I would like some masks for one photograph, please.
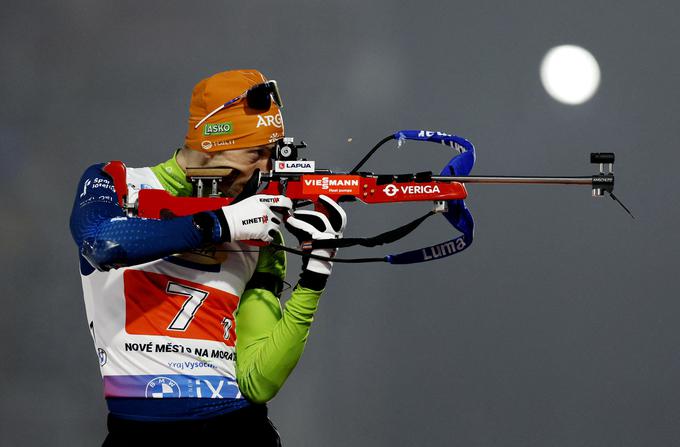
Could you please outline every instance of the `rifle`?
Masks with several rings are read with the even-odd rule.
[[[372,247],[396,241],[410,233],[427,218],[435,214],[442,214],[462,235],[435,245],[377,258],[332,259],[337,262],[387,262],[393,264],[407,264],[438,259],[462,252],[472,243],[474,234],[474,220],[464,201],[468,195],[465,183],[503,184],[532,184],[589,185],[595,198],[608,194],[634,218],[632,214],[613,193],[614,183],[613,165],[615,160],[615,153],[590,153],[590,163],[599,164],[599,173],[589,176],[567,177],[491,176],[469,176],[475,161],[475,149],[471,142],[461,137],[445,133],[420,130],[403,130],[387,136],[377,143],[350,172],[335,172],[325,169],[316,169],[314,161],[298,158],[299,150],[306,147],[305,143],[295,144],[293,138],[287,137],[277,142],[271,172],[256,173],[242,194],[235,198],[219,197],[219,184],[235,172],[229,167],[187,169],[187,177],[194,185],[195,197],[175,197],[163,190],[146,189],[139,191],[137,201],[126,205],[129,215],[140,217],[162,219],[189,215],[204,211],[215,210],[255,193],[287,196],[293,200],[296,208],[317,202],[319,195],[325,195],[339,202],[358,201],[369,204],[418,201],[434,203],[432,209],[425,215],[411,222],[376,236],[365,238],[347,238],[317,241],[304,245],[305,250],[298,250],[278,244],[271,244],[278,249],[305,256],[311,256],[308,251],[314,248],[334,248],[358,245]],[[451,148],[457,153],[437,176],[430,172],[403,174],[378,174],[359,170],[382,145],[396,139],[399,147],[407,140],[435,142]]]

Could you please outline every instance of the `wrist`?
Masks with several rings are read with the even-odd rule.
[[[304,270],[307,270],[328,276],[332,273],[333,262],[329,260],[313,258],[309,256],[303,266]],[[334,249],[316,249],[311,252],[312,255],[321,256],[326,258],[330,258],[334,257],[336,250]]]
[[[301,274],[298,282],[298,286],[306,288],[311,290],[320,291],[324,289],[326,285],[329,275],[323,274],[316,272],[308,270],[303,270]]]
[[[222,210],[218,210],[213,213],[217,221],[217,226],[218,224],[220,230],[219,241],[222,242],[231,242],[231,230],[227,218],[225,214]]]
[[[203,212],[193,215],[193,221],[194,225],[201,233],[203,243],[213,243],[222,241],[222,236],[226,229],[227,237],[229,234],[229,230],[226,221],[223,225],[220,221],[219,216],[220,213],[208,212]]]

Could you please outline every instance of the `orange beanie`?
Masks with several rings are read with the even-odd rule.
[[[258,70],[232,70],[218,73],[201,81],[194,87],[190,107],[188,129],[185,139],[185,146],[191,149],[206,152],[214,152],[256,147],[272,143],[284,136],[284,126],[280,108],[272,101],[269,111],[260,111],[249,108],[244,98],[230,105],[211,116],[197,127],[196,126],[201,120],[221,105],[239,96],[253,86],[268,81]]]

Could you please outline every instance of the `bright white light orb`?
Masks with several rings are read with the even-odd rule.
[[[582,47],[571,45],[561,45],[553,48],[547,52],[541,64],[540,73],[542,83],[547,92],[556,100],[565,104],[576,105],[584,103],[594,95],[600,85],[600,69],[597,61],[592,54]]]

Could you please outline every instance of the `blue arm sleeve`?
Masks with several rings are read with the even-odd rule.
[[[102,170],[103,164],[92,166],[86,170],[79,183],[70,220],[70,229],[73,237],[80,250],[82,274],[90,274],[95,268],[105,271],[113,268],[144,263],[173,254],[200,247],[205,241],[204,233],[195,224],[193,216],[162,220],[127,217],[124,210],[118,205],[114,184],[110,177]]]

